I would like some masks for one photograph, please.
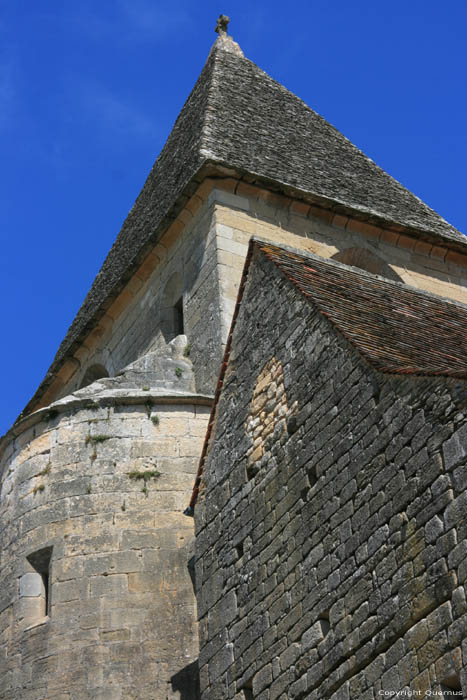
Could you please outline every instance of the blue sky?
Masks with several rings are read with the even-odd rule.
[[[221,11],[231,16],[230,31],[246,55],[329,120],[370,157],[463,232],[467,232],[464,171],[467,154],[465,130],[467,4],[462,0],[392,0],[388,2],[335,0],[206,2],[139,0],[109,0],[70,2],[63,0],[0,0],[0,276],[2,311],[0,433],[7,429],[37,388],[138,193],[204,63],[215,36],[213,29]]]

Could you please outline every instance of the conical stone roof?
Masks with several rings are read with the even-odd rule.
[[[366,219],[383,221],[408,227],[420,235],[429,234],[459,247],[467,242],[463,235],[375,164],[323,118],[243,55],[237,44],[222,33],[215,43],[204,67],[117,238],[68,332],[40,388],[48,384],[64,359],[89,331],[108,304],[118,293],[170,219],[170,214],[182,194],[190,194],[189,187],[205,164],[225,165],[260,182],[291,188],[333,207],[357,212]]]

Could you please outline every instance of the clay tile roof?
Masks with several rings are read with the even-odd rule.
[[[289,188],[311,195],[318,201],[351,209],[363,218],[383,220],[458,246],[467,244],[466,238],[429,207],[378,167],[338,131],[302,101],[246,58],[232,39],[224,34],[217,39],[204,67],[117,238],[58,351],[45,379],[23,413],[31,410],[67,356],[71,355],[112,301],[175,214],[181,197],[191,194],[190,188],[206,164],[228,166],[261,182]]]
[[[382,372],[400,374],[440,375],[467,379],[467,306],[381,278],[342,264],[309,255],[303,255],[275,246],[257,243],[258,250],[275,264],[322,314],[326,316],[371,365]]]
[[[286,247],[280,247],[252,238],[250,244],[219,379],[196,479],[190,502],[184,514],[192,516],[199,492],[204,465],[212,437],[219,400],[234,338],[236,323],[250,271],[254,266],[254,253],[265,256],[292,282],[299,292],[325,316],[370,365],[381,372],[400,375],[439,376],[467,379],[467,306],[426,292],[410,288],[399,282],[393,282],[346,265],[310,254],[304,254]]]

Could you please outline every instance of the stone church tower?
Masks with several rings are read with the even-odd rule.
[[[248,60],[226,31],[228,18],[221,17],[216,28],[219,35],[162,151],[46,375],[29,404],[1,442],[0,700],[137,700],[194,699],[199,696],[197,673],[198,639],[192,566],[193,521],[189,504],[210,412],[251,235],[360,268],[374,274],[465,303],[467,248],[465,237],[378,167],[314,111]]]

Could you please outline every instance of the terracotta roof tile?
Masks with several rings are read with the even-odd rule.
[[[370,364],[382,372],[404,374],[439,375],[467,378],[467,307],[423,291],[417,290],[332,261],[321,259],[315,256],[304,256],[276,246],[256,243],[258,250],[269,258],[296,286],[334,325],[352,344]]]

